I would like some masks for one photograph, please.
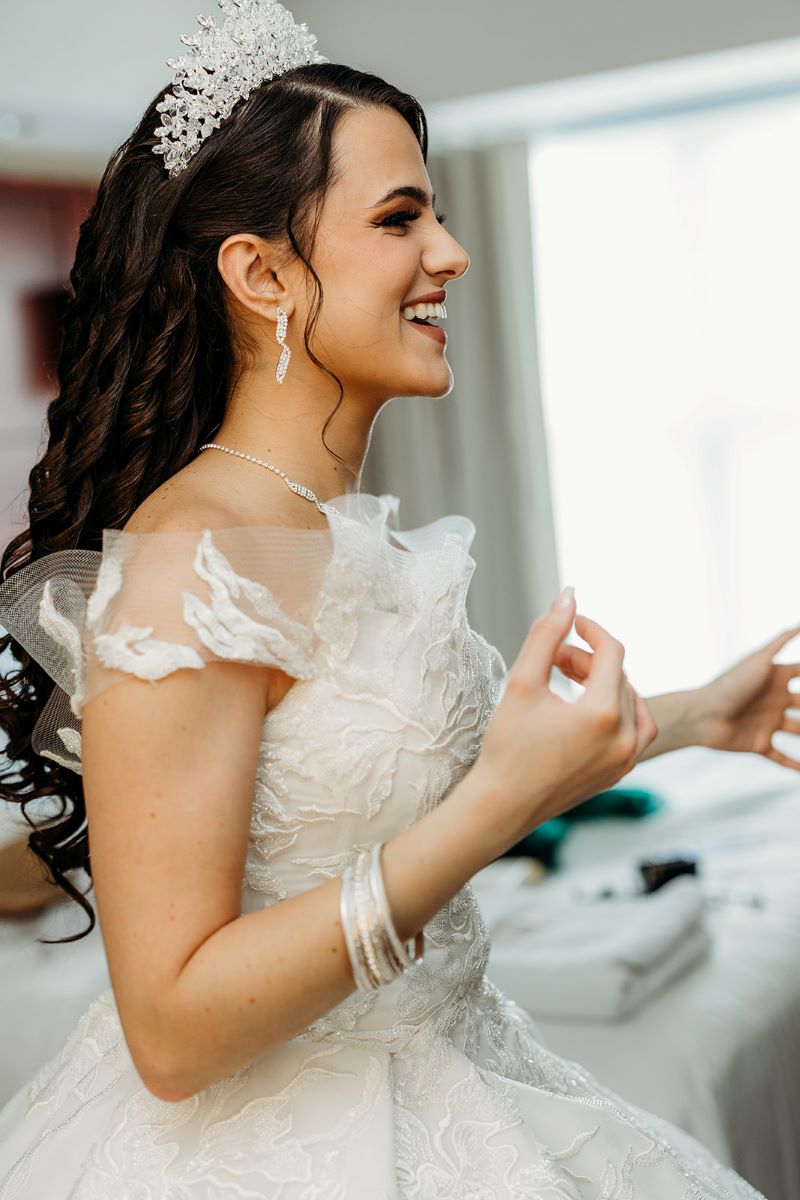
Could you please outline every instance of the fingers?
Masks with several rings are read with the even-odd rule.
[[[569,678],[584,687],[592,669],[593,654],[575,645],[566,643],[558,648],[554,661],[556,666]],[[630,704],[626,709],[626,715],[630,716],[632,712]]]
[[[609,714],[617,714],[624,725],[634,727],[636,720],[636,705],[633,695],[626,691],[627,681],[622,668],[625,651],[624,646],[598,623],[583,615],[575,616],[575,593],[568,598],[566,607],[554,607],[532,624],[508,678],[509,682],[521,682],[528,686],[547,686],[553,665],[557,666],[591,692],[592,701]],[[577,632],[592,648],[592,654],[579,647],[562,645],[572,626],[573,620]]]
[[[790,757],[770,746],[769,750],[767,750],[765,756],[771,760],[783,766],[793,770],[800,771],[800,759]]]
[[[555,657],[559,647],[571,629],[574,620],[576,603],[573,591],[568,597],[567,607],[552,607],[541,617],[532,623],[515,662],[509,675],[531,686],[539,685],[547,686]]]
[[[582,648],[569,643],[565,643],[559,647],[554,660],[556,666],[567,676],[581,685],[587,677],[591,668],[591,654]]]
[[[777,678],[787,685],[787,690],[791,680],[796,678],[800,683],[800,663],[795,662],[784,664],[774,664],[774,670]],[[800,688],[794,694],[800,703]]]
[[[647,703],[628,681],[626,690],[632,698],[633,704],[632,709],[623,704],[622,709],[623,720],[632,718],[636,732],[636,742],[635,757],[637,761],[642,751],[658,736],[658,728]],[[587,678],[591,669],[592,654],[571,644],[563,644],[556,654],[555,664],[567,677],[582,685]],[[797,721],[797,731],[800,732],[800,721]],[[785,718],[785,722],[790,722],[792,718]]]
[[[786,629],[776,637],[767,642],[762,648],[771,652],[772,657],[785,645],[794,638],[800,635],[800,625]]]
[[[587,692],[591,690],[594,697],[602,705],[617,706],[621,703],[624,678],[622,670],[625,650],[623,645],[600,625],[582,614],[575,616],[575,628],[578,633],[592,648],[594,652],[591,658],[591,671],[587,678]]]

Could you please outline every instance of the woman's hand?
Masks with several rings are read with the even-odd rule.
[[[507,675],[504,693],[484,732],[481,751],[473,769],[480,773],[501,812],[509,817],[515,842],[539,824],[614,784],[632,769],[641,750],[657,735],[657,728],[645,704],[630,685],[622,668],[625,647],[596,622],[575,612],[574,594],[565,608],[553,607],[532,625],[517,658]],[[559,662],[561,645],[574,621],[577,632],[594,650],[586,659],[585,692],[574,704],[555,694],[549,687],[550,669]]]
[[[786,714],[787,707],[800,709],[800,693],[788,690],[791,678],[800,678],[800,662],[777,664],[771,661],[781,648],[800,633],[800,625],[787,630],[737,663],[697,691],[697,718],[701,725],[701,744],[717,749],[756,753],[793,770],[800,771],[800,760],[783,754],[771,745],[772,735],[778,731],[800,734],[800,720]]]
[[[656,697],[649,702],[653,707],[662,706],[667,727],[661,727],[665,745],[657,747],[651,753],[677,748],[684,745],[700,745],[723,750],[757,753],[793,770],[800,770],[800,760],[785,755],[771,745],[772,735],[778,731],[800,734],[800,720],[786,715],[787,708],[800,709],[800,692],[788,691],[791,678],[800,678],[800,662],[776,664],[771,660],[786,644],[800,633],[798,626],[787,630],[700,688]],[[560,646],[554,663],[568,677],[582,685],[586,676],[591,654],[575,645]],[[670,717],[677,728],[672,731],[668,728]]]
[[[554,664],[565,676],[585,687],[591,668],[592,653],[571,644],[563,644],[558,649],[554,658]],[[647,701],[627,682],[634,699],[637,713],[637,725],[642,731],[635,757],[638,762],[643,750],[652,743],[658,733],[658,729]],[[654,731],[650,736],[643,736],[646,729]],[[578,628],[579,635],[587,640],[582,633]]]

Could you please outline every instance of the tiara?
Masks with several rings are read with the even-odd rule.
[[[296,23],[291,13],[276,0],[217,0],[226,18],[220,27],[212,17],[197,15],[200,31],[193,35],[182,34],[180,41],[190,49],[184,56],[165,60],[174,71],[172,87],[155,107],[162,115],[160,124],[154,131],[158,141],[152,152],[164,156],[164,165],[172,178],[183,170],[205,140],[230,113],[238,100],[247,98],[261,83],[297,66],[330,61],[313,50],[317,40],[305,23]]]

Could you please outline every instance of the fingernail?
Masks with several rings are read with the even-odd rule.
[[[552,607],[555,609],[566,609],[570,607],[574,594],[575,590],[574,586],[566,586],[555,600]]]

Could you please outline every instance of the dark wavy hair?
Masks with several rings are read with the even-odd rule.
[[[323,428],[322,435],[342,402],[342,382],[312,352],[308,343],[322,305],[323,289],[311,261],[323,200],[336,174],[331,147],[337,120],[350,109],[384,107],[395,109],[409,123],[427,162],[428,134],[424,112],[416,99],[376,76],[337,63],[301,65],[259,86],[204,142],[184,170],[170,179],[161,157],[153,153],[163,91],[153,100],[133,133],[113,154],[103,174],[93,206],[81,226],[68,285],[62,343],[56,369],[57,394],[47,408],[48,447],[29,473],[28,528],[13,538],[0,559],[0,581],[46,554],[70,548],[101,549],[103,528],[121,528],[149,493],[186,465],[221,426],[227,403],[250,348],[232,324],[217,260],[218,246],[231,234],[243,230],[286,246],[287,259],[296,254],[316,282],[316,302],[304,330],[304,346],[312,361],[339,385],[339,399]],[[47,673],[10,634],[0,639],[0,654],[10,647],[20,667],[0,680],[0,727],[7,735],[8,769],[0,775],[0,800],[18,804],[31,830],[28,841],[52,884],[61,888],[89,914],[86,929],[57,941],[76,941],[94,929],[89,841],[81,776],[32,750],[30,735],[54,685]],[[35,821],[26,806],[48,796],[55,801],[55,812]],[[69,876],[82,870],[89,876],[84,890]]]

